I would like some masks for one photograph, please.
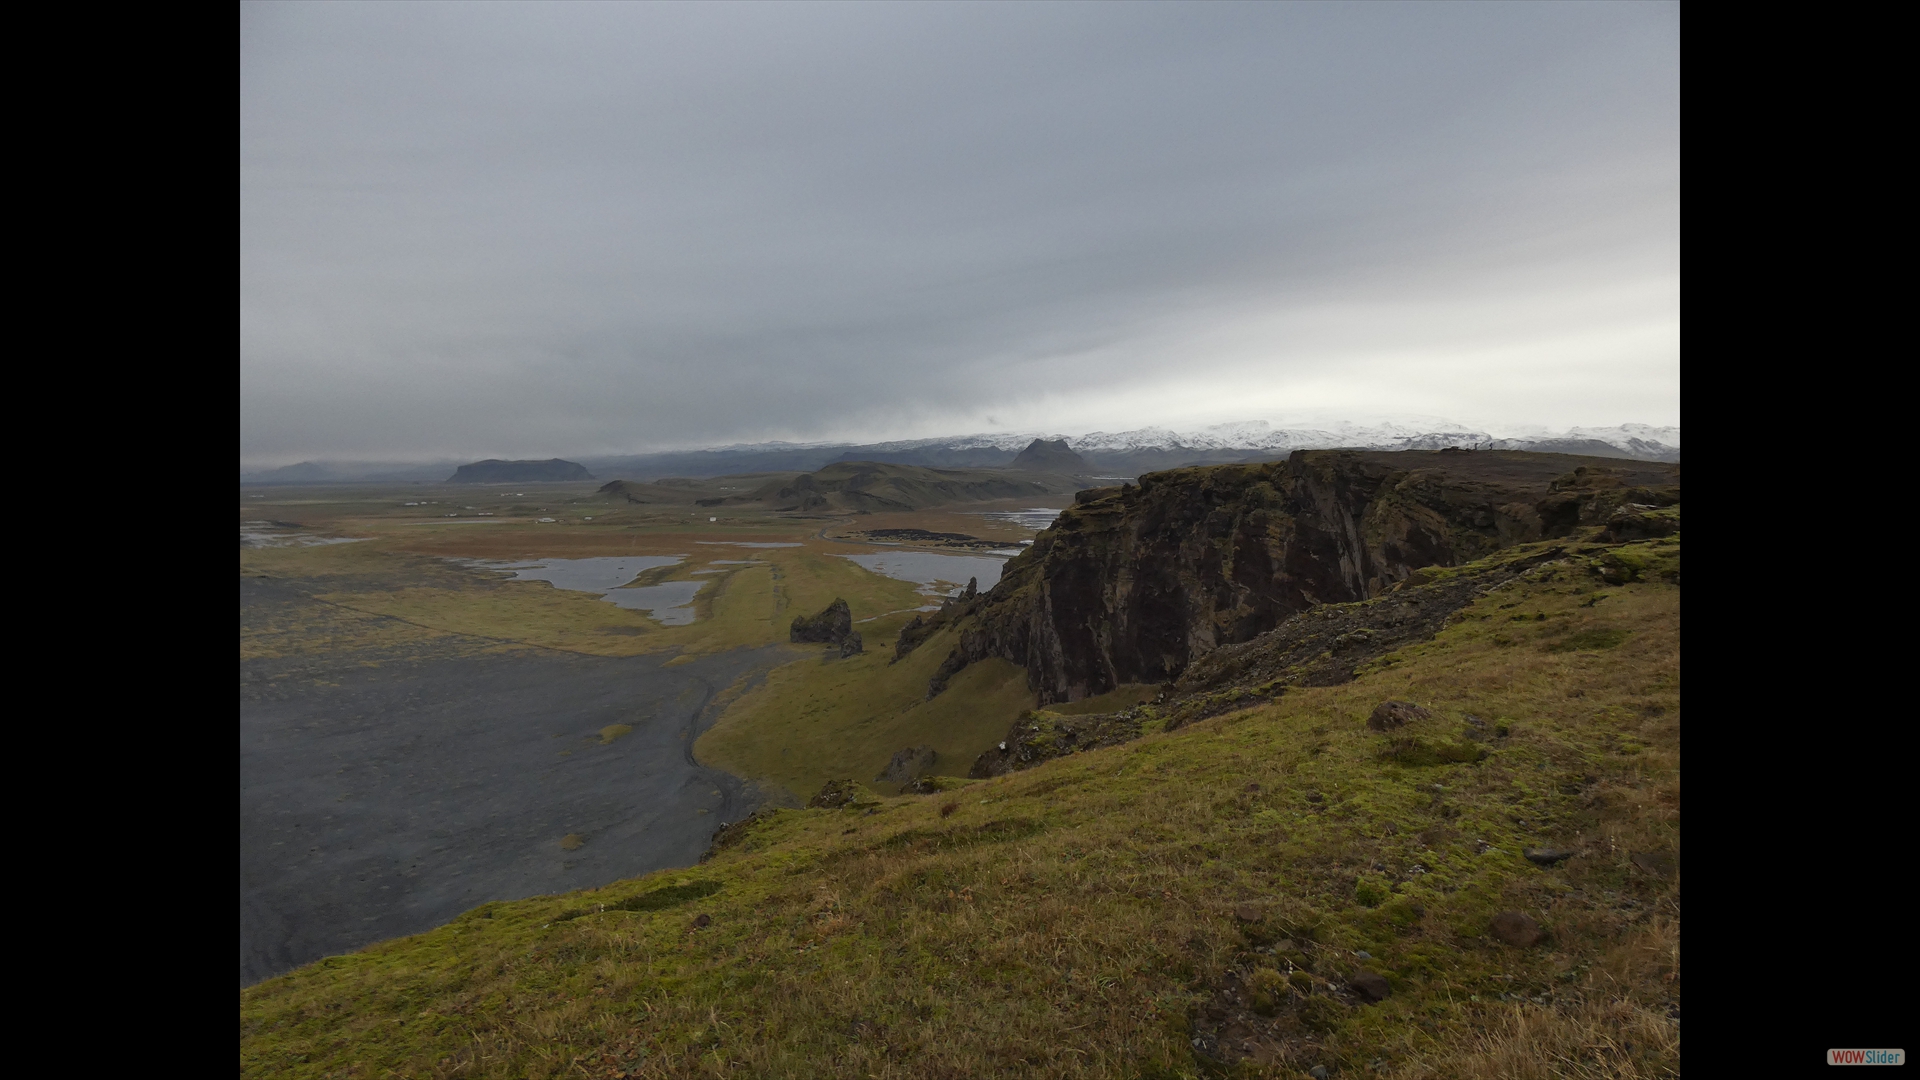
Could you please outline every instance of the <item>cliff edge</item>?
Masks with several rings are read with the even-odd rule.
[[[1073,701],[1129,683],[1166,683],[1179,677],[1193,661],[1223,646],[1245,642],[1312,606],[1366,600],[1406,582],[1423,568],[1457,566],[1513,545],[1570,536],[1584,527],[1614,530],[1623,538],[1660,534],[1663,510],[1679,504],[1679,465],[1509,451],[1426,452],[1298,451],[1282,462],[1178,469],[1142,476],[1139,484],[1089,490],[1021,555],[1009,561],[997,586],[954,619],[961,637],[930,686],[931,697],[962,667],[991,656],[1025,666],[1038,704]]]

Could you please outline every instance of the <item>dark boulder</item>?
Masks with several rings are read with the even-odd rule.
[[[850,631],[840,643],[840,655],[843,659],[863,652],[863,639],[858,631]]]
[[[1491,933],[1497,940],[1514,947],[1525,948],[1536,944],[1543,936],[1543,931],[1537,922],[1522,912],[1510,910],[1497,913],[1490,922]]]
[[[1368,1003],[1377,1003],[1386,999],[1391,994],[1391,988],[1386,978],[1374,972],[1362,969],[1354,974],[1348,981],[1349,986]]]
[[[1655,853],[1633,853],[1630,857],[1630,861],[1634,867],[1642,872],[1664,880],[1673,878],[1678,872],[1677,861],[1670,855]]]
[[[1367,722],[1369,728],[1376,731],[1385,731],[1401,727],[1410,722],[1430,719],[1432,714],[1426,709],[1410,702],[1398,701],[1388,701],[1380,704],[1374,709]]]

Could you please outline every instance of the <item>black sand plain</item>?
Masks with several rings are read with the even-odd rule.
[[[690,749],[719,690],[785,659],[778,646],[713,655],[669,666],[670,655],[607,658],[463,638],[402,636],[376,645],[241,662],[241,983],[243,987],[319,958],[430,929],[480,904],[591,887],[700,859],[719,823],[747,815],[764,801],[752,784],[694,762]],[[241,620],[326,619],[325,603],[267,578],[241,578]],[[632,732],[604,742],[602,728],[630,724]]]

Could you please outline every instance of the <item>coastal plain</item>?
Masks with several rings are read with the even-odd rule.
[[[581,491],[574,556],[622,560],[721,551],[645,570],[634,589],[710,569],[694,621],[672,627],[591,595],[504,579],[563,518],[549,495],[513,526],[437,524],[428,540],[369,515],[299,538],[243,550],[243,577],[264,573],[327,612],[260,619],[243,637],[243,677],[286,669],[350,694],[349,657],[378,669],[448,653],[483,665],[517,649],[568,652],[570,677],[591,689],[593,663],[633,661],[645,679],[687,669],[719,689],[691,714],[692,767],[740,779],[704,853],[600,885],[476,904],[450,919],[242,987],[243,1076],[638,1077],[1389,1077],[1398,1080],[1662,1080],[1680,1075],[1680,468],[1519,452],[1426,453],[1302,452],[1280,462],[1174,470],[1079,493],[1029,548],[1003,517],[1011,558],[995,588],[959,594],[869,573],[841,555],[866,551],[968,552],[980,535],[901,508],[892,522],[837,502],[818,515],[771,505],[643,506],[615,529]],[[580,707],[571,752],[670,745],[645,719],[593,727]],[[819,626],[838,596],[865,648],[772,642],[798,614]],[[486,835],[495,844],[556,832],[558,853],[593,852],[596,835],[554,812]],[[734,791],[718,783],[661,815],[690,814]]]
[[[867,530],[908,528],[1014,546],[1035,531],[996,515],[1034,508],[1032,499],[867,514],[779,515],[758,506],[697,507],[765,477],[688,482],[671,505],[637,505],[592,483],[250,488],[241,491],[241,981],[244,986],[322,957],[439,925],[482,902],[569,891],[697,861],[718,823],[800,800],[850,766],[876,774],[899,745],[935,745],[942,765],[961,771],[1026,707],[1023,671],[993,664],[971,675],[984,693],[959,717],[954,696],[924,708],[927,657],[887,672],[891,637],[943,590],[869,572],[843,556],[915,547],[861,541]],[[679,561],[635,574],[635,586],[697,586],[685,625],[538,580],[514,580],[505,565],[623,557]],[[787,643],[789,622],[845,598],[870,649],[849,658]],[[848,702],[842,684],[879,669],[892,692]],[[919,547],[959,554],[938,541]]]

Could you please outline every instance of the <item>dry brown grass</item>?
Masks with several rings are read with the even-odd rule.
[[[1411,1060],[1392,1075],[1409,1079],[1461,1080],[1666,1080],[1679,1075],[1679,1024],[1630,1001],[1601,1001],[1584,1002],[1568,1008],[1550,1008],[1528,1004],[1504,1011],[1495,1019],[1493,1029],[1475,1037],[1469,1045],[1432,1060]]]

